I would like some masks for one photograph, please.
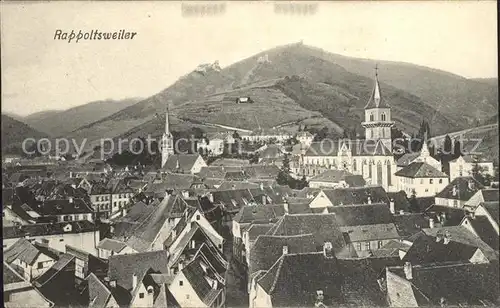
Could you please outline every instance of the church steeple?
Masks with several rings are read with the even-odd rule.
[[[392,153],[391,127],[393,127],[394,123],[391,119],[391,112],[390,107],[385,100],[382,94],[378,78],[378,64],[375,69],[374,87],[365,109],[365,121],[361,123],[365,130],[365,135],[366,139],[377,140],[381,140],[387,149]]]
[[[378,65],[376,65],[375,68],[375,74],[374,87],[372,93],[366,106],[365,105],[365,109],[380,108],[389,108],[388,104],[387,104],[383,98],[381,93],[380,86],[378,78]]]
[[[167,161],[169,156],[174,154],[173,142],[173,138],[170,132],[169,121],[169,113],[168,102],[166,107],[165,122],[165,130],[162,137],[161,148],[162,161],[161,162],[161,167],[164,167]]]

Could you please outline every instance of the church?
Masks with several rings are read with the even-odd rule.
[[[374,87],[370,97],[364,109],[364,122],[361,123],[365,130],[365,139],[358,139],[354,140],[344,139],[335,141],[326,139],[318,142],[313,142],[303,153],[296,170],[300,176],[312,177],[328,169],[341,169],[355,174],[362,175],[368,185],[382,186],[388,192],[398,191],[397,179],[394,173],[399,170],[392,151],[391,128],[395,125],[391,118],[391,109],[387,102],[382,95],[378,79],[378,74],[376,69]]]

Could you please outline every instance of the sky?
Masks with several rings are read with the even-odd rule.
[[[318,2],[317,13],[306,15],[277,14],[271,2],[227,2],[225,11],[221,14],[199,17],[181,15],[181,2],[87,2],[1,3],[1,37],[2,111],[24,115],[46,110],[65,109],[98,100],[151,96],[164,89],[200,64],[218,60],[223,67],[273,47],[302,41],[306,44],[344,55],[364,58],[407,62],[448,71],[469,78],[497,77],[497,13],[495,1],[393,2],[324,2]],[[121,29],[137,33],[133,40],[109,41],[81,41],[77,43],[53,39],[57,29],[67,32],[82,30],[117,31]]]

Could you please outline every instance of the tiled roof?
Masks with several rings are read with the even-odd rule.
[[[30,237],[52,235],[69,233],[73,233],[94,232],[96,229],[95,224],[91,222],[86,220],[80,221],[63,222],[55,223],[31,224],[26,225],[3,227],[3,238],[20,238],[29,235]],[[63,228],[69,225],[71,226],[71,230],[66,232]]]
[[[45,202],[39,203],[35,206],[32,206],[32,209],[41,215],[44,216],[69,215],[67,214],[84,214],[93,213],[93,211],[89,205],[83,200],[76,197],[71,203],[69,199],[57,200],[46,200]]]
[[[223,190],[230,190],[237,189],[235,190],[246,189],[251,189],[258,188],[259,184],[247,181],[235,181],[231,180],[231,181],[223,181],[217,189],[222,191]]]
[[[258,223],[254,223],[245,231],[248,233],[249,241],[254,241],[258,238],[257,237],[261,235],[265,235],[274,225],[273,223],[261,223],[263,224]]]
[[[452,237],[451,241],[447,244],[444,244],[444,240],[437,242],[436,237],[427,235],[423,232],[421,232],[415,235],[410,239],[413,243],[409,250],[407,252],[403,259],[404,261],[408,261],[414,264],[426,264],[438,262],[468,262],[469,260],[474,254],[478,248],[470,245],[454,241]]]
[[[47,283],[51,281],[55,277],[62,271],[69,267],[74,272],[74,256],[70,254],[64,254],[60,256],[59,260],[51,266],[51,267],[35,280],[34,285],[39,288],[43,286]]]
[[[110,299],[113,295],[106,285],[94,274],[91,272],[87,278],[88,283],[89,303],[89,307],[94,308],[105,308],[108,303]]]
[[[347,226],[364,225],[383,224],[387,224],[392,222],[392,215],[387,204],[382,203],[382,204],[357,205],[347,206],[336,206],[327,208],[329,213],[335,213],[338,224],[342,227]]]
[[[338,223],[335,214],[299,214],[295,215],[285,215],[276,223],[276,227],[269,231],[268,235],[283,236],[292,236],[306,234],[313,234],[317,245],[322,245],[326,242],[331,242],[335,251],[340,251],[345,245],[344,239]]]
[[[423,266],[413,266],[411,283],[413,287],[414,293],[419,292],[425,296],[417,296],[417,304],[420,306],[440,306],[440,302],[443,297],[447,306],[457,306],[460,304],[468,306],[484,306],[484,301],[488,301],[497,307],[499,303],[500,288],[499,283],[499,268],[498,263],[478,264],[435,265]],[[402,267],[391,267],[387,270],[393,273],[404,279],[405,275]]]
[[[314,307],[318,290],[323,292],[323,304],[327,306],[383,306],[385,301],[377,283],[378,267],[373,259],[362,259],[344,260],[333,258],[327,258],[321,253],[288,254],[281,257],[263,277],[258,280],[258,284],[270,295],[273,305],[281,307]]]
[[[424,214],[420,213],[406,213],[402,215],[394,215],[393,218],[395,224],[399,235],[404,238],[409,237],[419,232],[424,228],[429,228],[429,220]]]
[[[347,188],[325,189],[323,191],[334,206],[339,205],[367,204],[369,197],[372,203],[384,203],[389,204],[389,199],[387,194],[385,190],[380,186],[374,186],[372,187],[355,187]]]
[[[211,166],[222,166],[226,167],[245,166],[250,164],[249,160],[237,159],[223,158],[219,158],[212,163]]]
[[[447,206],[436,205],[434,204],[426,209],[424,212],[429,216],[434,219],[435,222],[438,222],[441,217],[438,216],[444,215],[446,219],[440,223],[444,226],[453,226],[459,225],[463,218],[467,214],[463,208],[455,208]]]
[[[500,191],[497,189],[482,189],[481,192],[483,199],[484,202],[494,202],[494,201],[498,202],[500,199]]]
[[[472,226],[472,227],[479,237],[486,243],[495,250],[499,250],[499,241],[500,239],[498,234],[492,225],[488,217],[484,216],[476,216],[468,220]]]
[[[412,162],[395,173],[395,175],[400,177],[415,178],[447,178],[448,176],[443,172],[424,162]]]
[[[284,215],[284,209],[283,205],[251,205],[242,207],[239,212],[234,216],[233,220],[240,223],[248,223],[256,221],[267,222],[276,221],[280,217]]]
[[[452,237],[453,241],[472,246],[479,248],[485,255],[489,260],[498,260],[499,255],[498,251],[494,251],[491,247],[470,231],[464,226],[451,226],[447,227],[443,227],[427,228],[421,231],[426,234],[435,238],[438,232],[444,233],[446,230]]]
[[[11,263],[15,260],[18,259],[28,264],[32,264],[36,259],[41,252],[36,246],[30,243],[30,242],[23,238],[24,239],[20,239],[11,246],[6,250],[4,252],[4,261]]]
[[[309,180],[311,181],[320,182],[324,182],[339,183],[340,181],[344,181],[345,179],[348,175],[352,175],[353,174],[349,172],[344,170],[331,169],[325,171],[318,175],[317,175]]]
[[[402,156],[396,161],[397,166],[402,167],[407,166],[413,162],[414,160],[420,156],[420,152],[413,152],[411,153],[406,153]]]
[[[289,253],[301,253],[314,252],[318,251],[313,234],[302,234],[304,235],[288,236],[276,236],[262,235],[257,238],[250,251],[249,273],[251,274],[261,270],[269,270],[272,266],[283,254],[283,247],[286,246]]]
[[[101,240],[97,246],[97,248],[112,251],[115,253],[118,253],[128,246],[124,243],[120,241],[108,238],[104,238],[106,239]]]
[[[457,177],[450,183],[440,192],[434,197],[438,198],[453,199],[466,201],[470,199],[477,191],[484,188],[484,186],[478,182],[472,177]]]
[[[211,306],[215,299],[214,294],[220,292],[220,289],[213,289],[209,282],[204,278],[208,275],[200,264],[201,260],[197,258],[183,268],[182,271],[184,275],[198,296],[207,306]]]
[[[159,203],[155,202],[147,205],[141,202],[137,203],[132,207],[127,215],[117,220],[115,227],[115,238],[124,240],[131,247],[138,251],[147,251],[167,219],[172,218],[181,217],[186,208],[186,204],[180,195],[170,195]]]
[[[25,282],[24,278],[8,265],[5,263],[3,263],[3,284],[5,285],[13,283]]]
[[[339,229],[344,233],[348,235],[351,242],[370,241],[381,240],[396,239],[400,238],[400,237],[394,224],[392,223],[385,224],[360,225],[350,226],[344,226]]]
[[[108,275],[111,281],[115,280],[117,285],[120,286],[126,290],[132,291],[132,278],[134,273],[139,277],[144,276],[144,273],[150,269],[155,272],[168,273],[168,252],[164,250],[140,253],[123,255],[115,255],[109,257],[109,266]]]
[[[402,210],[407,213],[409,210],[409,202],[407,198],[406,193],[403,191],[399,191],[397,192],[387,192],[387,195],[389,199],[394,201],[395,209],[396,213]]]
[[[499,222],[499,204],[500,204],[497,200],[497,202],[484,202],[480,204],[481,206],[485,208],[492,218],[497,224],[498,226]]]
[[[176,171],[179,169],[182,171],[187,172],[191,170],[195,163],[201,156],[198,154],[176,154],[169,156],[165,164],[162,168],[162,169],[172,171]]]

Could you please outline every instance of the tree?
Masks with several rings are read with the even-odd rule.
[[[483,174],[483,169],[482,169],[477,161],[475,161],[472,167],[471,174],[474,179],[480,183],[485,186],[489,186],[491,183],[491,176]]]
[[[415,213],[421,212],[420,211],[418,201],[416,197],[416,193],[414,189],[413,188],[411,196],[409,200],[409,206],[410,212]]]
[[[299,180],[298,180],[295,186],[296,186],[295,188],[299,190],[300,190],[306,187],[309,187],[309,184],[305,176],[305,175]]]

